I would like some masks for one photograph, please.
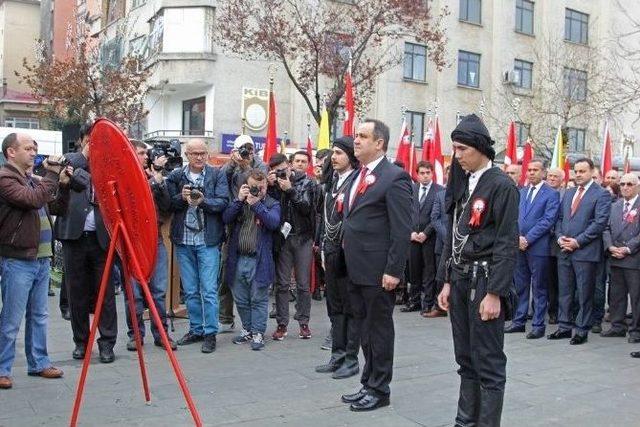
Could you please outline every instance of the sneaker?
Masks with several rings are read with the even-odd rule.
[[[178,340],[178,345],[182,346],[191,344],[202,341],[203,340],[203,336],[201,335],[197,335],[190,332],[187,332],[182,338]]]
[[[277,329],[274,332],[272,336],[273,340],[275,340],[282,341],[287,335],[287,327],[284,325],[278,325]]]
[[[169,336],[168,335],[168,340],[171,350],[176,351],[177,349],[177,345],[175,341]],[[161,339],[157,340],[154,340],[154,345],[163,349],[164,349],[164,345]]]
[[[131,338],[127,343],[126,347],[128,351],[135,352],[133,351],[137,351],[136,343],[135,338]],[[144,345],[144,341],[143,342],[142,340],[141,345]]]
[[[309,339],[312,337],[310,329],[309,329],[308,325],[300,325],[300,329],[299,336],[300,339]]]
[[[331,350],[332,348],[332,337],[330,332],[325,338],[324,342],[321,346],[321,349],[324,350]]]
[[[252,334],[244,329],[243,327],[240,332],[240,335],[236,336],[232,341],[234,344],[238,344],[238,345],[247,343],[251,341],[252,339]]]
[[[252,350],[257,351],[258,351],[264,348],[265,344],[264,343],[264,337],[262,333],[256,332],[256,333],[252,335],[251,348]]]
[[[201,349],[202,353],[211,353],[215,351],[216,349],[216,334],[208,334],[203,336],[203,343]]]
[[[227,324],[219,323],[219,333],[232,333],[235,327],[235,323],[233,322],[229,324]]]

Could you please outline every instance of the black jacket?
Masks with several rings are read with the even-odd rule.
[[[268,187],[269,195],[280,202],[281,206],[281,224],[287,222],[292,226],[291,235],[298,235],[313,238],[315,233],[315,213],[316,191],[317,185],[303,173],[294,171],[290,178],[292,186],[288,191],[282,191],[277,185]]]

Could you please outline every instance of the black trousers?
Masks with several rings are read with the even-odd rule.
[[[640,336],[640,270],[611,266],[610,283],[610,312],[612,329],[617,330],[627,330],[627,325],[625,319],[627,308],[627,294],[631,298],[632,321],[629,327],[629,335],[635,338]]]
[[[76,344],[87,345],[90,331],[89,316],[98,294],[100,283],[106,260],[106,252],[100,247],[95,233],[85,233],[80,239],[63,241],[65,280],[69,290],[69,305],[71,313],[71,323],[73,334],[73,339]],[[114,289],[111,276],[106,291],[99,326],[100,336],[97,341],[100,349],[114,348],[117,335],[117,318]]]
[[[350,368],[358,365],[358,354],[360,346],[360,331],[362,319],[354,317],[350,302],[348,290],[349,280],[343,268],[344,261],[337,249],[332,251],[325,252],[325,274],[327,311],[332,327],[331,331],[332,339],[332,358],[335,363]]]
[[[65,277],[64,268],[61,277],[61,282],[59,298],[59,307],[62,314],[68,310],[69,310],[69,297],[68,292],[69,294],[67,282]]]
[[[351,306],[355,318],[362,320],[361,333],[361,343],[365,360],[365,364],[361,378],[361,384],[370,391],[382,395],[389,395],[393,369],[394,340],[395,334],[392,315],[395,301],[395,293],[383,290],[381,283],[373,285],[365,285],[355,284],[350,282],[348,287],[349,291]]]
[[[554,256],[550,256],[548,266],[548,279],[547,283],[548,297],[548,313],[550,317],[553,316],[557,318],[558,314],[559,295],[558,286],[558,258]]]
[[[409,280],[411,284],[409,292],[409,304],[419,303],[423,310],[429,310],[435,306],[437,297],[435,277],[436,275],[435,250],[435,238],[432,236],[423,243],[412,242],[411,245],[409,263]]]

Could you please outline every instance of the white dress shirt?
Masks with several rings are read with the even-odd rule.
[[[543,180],[536,185],[534,186],[530,186],[527,192],[525,200],[530,199],[529,203],[533,203],[533,201],[538,193],[543,184]],[[529,197],[529,192],[532,192],[531,197]]]
[[[469,195],[473,194],[474,191],[481,176],[488,170],[493,167],[492,163],[490,160],[485,167],[470,174],[469,177],[468,183]]]
[[[423,198],[422,194],[423,196],[423,193],[425,198],[426,196],[430,190],[431,186],[432,186],[432,182],[427,183],[426,185],[420,184],[419,188],[418,197],[419,202],[421,202]]]
[[[350,169],[340,174],[338,174],[338,179],[336,184],[336,188],[340,188],[343,183],[353,170],[354,169]]]
[[[584,194],[588,191],[589,187],[594,183],[593,179],[586,184],[584,186],[583,184],[584,190],[582,193],[582,197],[584,197]],[[572,199],[572,206],[578,196],[579,192],[579,187],[581,186],[577,186],[576,189],[576,191]]]
[[[361,170],[359,170],[357,175],[354,180],[350,191],[349,198],[349,207],[353,203],[356,192],[360,182],[360,178]],[[384,157],[384,155],[364,166],[367,170],[365,177],[369,175],[378,165]]]

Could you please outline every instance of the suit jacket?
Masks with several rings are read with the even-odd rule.
[[[594,181],[584,193],[575,215],[571,216],[571,207],[573,198],[577,191],[578,187],[571,188],[565,192],[556,224],[555,235],[556,241],[562,236],[575,238],[580,247],[572,252],[559,252],[558,258],[569,257],[577,261],[594,262],[602,262],[603,257],[602,244],[602,235],[608,222],[611,208],[611,194]]]
[[[109,236],[106,229],[98,205],[91,206],[91,197],[92,185],[88,159],[81,153],[69,153],[64,155],[74,169],[74,173],[70,183],[70,190],[68,207],[66,211],[57,217],[54,226],[54,234],[56,239],[64,242],[66,240],[78,240],[83,234],[86,217],[93,207],[97,238],[100,245],[105,251],[109,245]]]
[[[549,256],[549,249],[551,237],[551,231],[556,223],[560,204],[559,194],[546,183],[542,183],[542,185],[530,204],[527,203],[527,196],[530,189],[528,186],[520,189],[520,197],[518,223],[520,236],[524,236],[528,243],[527,253],[538,256]]]
[[[413,187],[412,208],[413,212],[412,219],[413,228],[412,231],[417,232],[423,232],[429,239],[436,232],[431,221],[431,212],[436,194],[442,191],[443,187],[435,183],[432,183],[422,203],[419,202],[420,184],[414,184]]]
[[[344,206],[343,237],[343,244],[348,275],[352,283],[359,285],[381,286],[383,273],[402,279],[408,256],[410,244],[412,203],[411,179],[406,172],[388,161],[385,156],[371,173],[375,178],[375,182],[367,187],[363,194],[356,194],[353,201],[349,200],[350,192],[346,193]]]
[[[623,215],[625,199],[620,199],[612,205],[608,223],[603,235],[604,248],[607,253],[610,246],[623,247],[628,247],[631,252],[630,254],[621,259],[610,257],[610,266],[633,269],[640,269],[640,224],[639,220],[640,210],[640,196],[631,207],[630,213],[635,210],[636,214],[624,220]]]
[[[444,239],[447,237],[448,221],[448,216],[445,209],[445,191],[441,191],[436,194],[433,203],[433,207],[431,211],[431,223],[435,230],[436,236],[435,253],[441,255],[444,243]]]
[[[550,231],[550,236],[549,243],[550,241],[549,255],[557,258],[561,251],[559,246],[555,237],[555,230],[557,219]],[[561,187],[560,189],[556,190],[559,194],[560,206],[559,204],[558,215],[561,205],[566,189]]]

